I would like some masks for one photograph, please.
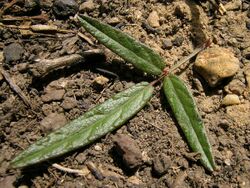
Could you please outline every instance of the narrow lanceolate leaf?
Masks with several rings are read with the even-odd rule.
[[[14,168],[23,167],[47,160],[54,157],[59,156],[65,153],[86,145],[90,143],[117,128],[127,121],[130,118],[134,115],[148,102],[152,95],[153,91],[153,87],[149,84],[145,82],[142,82],[124,91],[117,94],[113,97],[105,102],[95,107],[80,117],[72,121],[62,128],[48,135],[47,137],[43,138],[32,145],[26,150],[17,156],[11,163]]]
[[[90,33],[101,43],[125,60],[131,63],[136,67],[141,70],[147,73],[155,75],[160,75],[165,66],[164,61],[161,56],[156,53],[151,49],[143,44],[124,33],[106,24],[100,22],[95,19],[85,16],[78,17],[78,18],[84,28]]]
[[[211,150],[211,147],[208,140],[202,120],[199,114],[193,98],[190,92],[183,82],[177,76],[171,75],[164,78],[164,92],[170,105],[179,124],[188,142],[191,149],[195,152],[199,152],[201,155],[201,162],[207,170],[212,171],[215,169],[215,165]]]

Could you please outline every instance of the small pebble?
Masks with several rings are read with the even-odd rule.
[[[20,185],[22,186],[18,186],[18,188],[30,188],[26,185]]]
[[[170,50],[171,49],[173,45],[172,41],[168,39],[164,39],[163,42],[163,46],[161,47],[165,50]]]
[[[102,151],[102,147],[99,145],[95,145],[94,148],[96,151]]]
[[[122,156],[123,161],[125,165],[128,169],[134,169],[138,167],[143,164],[142,154],[140,149],[138,145],[135,140],[134,140],[130,137],[128,135],[121,134],[114,136],[114,141],[116,148],[117,153]]]
[[[13,43],[9,44],[10,45],[4,47],[3,52],[5,58],[5,62],[8,63],[13,61],[17,61],[20,60],[24,52],[24,48],[18,43]]]
[[[238,95],[233,94],[229,94],[225,96],[222,101],[222,104],[226,106],[240,104],[240,100],[238,96]]]
[[[60,17],[64,17],[65,18],[76,14],[79,8],[78,3],[74,0],[55,0],[53,4],[53,10],[56,16]]]
[[[148,24],[152,27],[159,27],[160,25],[159,21],[160,19],[157,12],[156,11],[152,11],[149,15],[147,19]]]
[[[170,157],[164,154],[159,154],[158,156],[153,159],[153,168],[155,173],[160,176],[164,175],[170,168],[172,163]]]
[[[108,83],[109,81],[109,79],[103,76],[99,76],[95,78],[94,81],[95,84],[102,86]]]
[[[93,0],[88,0],[84,2],[80,5],[79,11],[82,12],[86,12],[84,11],[88,12],[93,11],[96,7],[95,2],[94,4]]]
[[[211,87],[214,87],[220,83],[220,81],[226,78],[234,76],[239,69],[239,61],[230,50],[225,48],[219,47],[213,47],[205,50],[198,54],[198,55],[195,61],[194,66],[195,70],[206,80]]]

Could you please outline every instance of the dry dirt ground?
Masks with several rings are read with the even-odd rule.
[[[78,0],[72,5],[72,0],[62,2],[70,2],[66,7],[61,7],[53,1],[45,0],[22,0],[17,2],[4,0],[0,2],[1,13],[0,24],[0,52],[1,70],[5,70],[24,93],[32,107],[27,106],[17,93],[12,89],[4,76],[0,76],[0,187],[129,187],[246,187],[250,187],[250,102],[249,85],[245,72],[250,63],[250,4],[248,0],[227,0],[221,1],[227,10],[227,14],[220,15],[216,8],[206,1],[162,0],[131,1],[109,0],[99,0],[89,1]],[[211,144],[218,170],[212,173],[205,171],[189,148],[175,120],[168,104],[163,95],[160,85],[156,87],[155,94],[148,104],[134,117],[116,131],[111,133],[88,146],[55,159],[22,171],[9,168],[9,162],[19,153],[40,138],[87,111],[94,106],[104,101],[114,94],[141,81],[153,81],[152,77],[145,75],[122,60],[101,45],[75,22],[72,16],[77,12],[87,14],[120,29],[153,48],[165,58],[168,67],[189,54],[200,44],[210,38],[213,44],[231,49],[240,62],[240,68],[234,77],[225,80],[217,86],[212,88],[204,80],[200,74],[193,70],[194,59],[190,60],[189,65],[179,74],[190,88],[194,96],[205,125]],[[52,60],[64,55],[80,54],[85,57],[80,62],[53,71],[42,77],[36,76],[31,67],[42,59]],[[129,142],[142,157],[135,170],[131,170],[129,165],[124,163],[116,148],[117,142]],[[35,24],[56,25],[61,30],[42,32],[20,29],[20,25],[28,27]],[[240,100],[240,104],[225,106],[221,105],[222,98],[229,93],[237,94]],[[63,171],[51,166],[55,162],[65,167],[73,169],[83,169],[84,176]],[[149,16],[154,10],[153,17],[150,23]],[[116,135],[128,135],[129,139],[123,136]],[[76,32],[81,30],[82,36]],[[12,6],[8,3],[15,2]]]

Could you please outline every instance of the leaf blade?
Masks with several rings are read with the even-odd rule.
[[[217,168],[216,167],[212,154],[210,144],[205,131],[202,120],[199,114],[193,98],[188,89],[182,81],[176,76],[171,75],[164,78],[163,86],[165,95],[178,122],[186,138],[191,149],[195,152],[199,152],[201,155],[201,162],[207,170],[212,171]]]
[[[70,122],[66,125],[60,129],[52,133],[33,144],[28,149],[24,151],[11,161],[11,165],[15,168],[19,168],[27,166],[44,161],[51,158],[56,157],[73,150],[86,145],[90,143],[104,135],[109,132],[117,128],[138,112],[148,101],[151,97],[153,93],[153,86],[152,86],[146,82],[142,82],[124,91],[117,94],[105,102],[95,107],[78,118]]]
[[[160,75],[165,66],[163,58],[151,49],[145,45],[134,39],[128,35],[106,24],[100,22],[95,19],[85,16],[78,17],[78,18],[84,28],[96,38],[104,45],[112,51],[121,57],[125,60],[131,63],[136,67],[147,73],[155,75]]]

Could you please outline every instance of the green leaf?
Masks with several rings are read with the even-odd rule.
[[[148,102],[152,95],[153,91],[153,86],[152,86],[146,82],[142,82],[124,91],[117,94],[105,102],[95,107],[78,118],[70,122],[60,129],[52,133],[33,144],[28,149],[24,151],[15,158],[11,163],[12,167],[16,168],[19,167],[23,167],[44,161],[54,157],[59,156],[65,153],[86,145],[92,142],[122,125],[129,119],[133,116]]]
[[[193,98],[190,92],[183,82],[177,76],[171,75],[164,78],[164,92],[170,105],[179,124],[188,142],[191,149],[195,152],[199,152],[201,155],[201,162],[207,170],[212,171],[216,168],[212,154],[211,149],[203,124],[202,120],[199,114]]]
[[[164,61],[161,56],[154,52],[154,51],[143,44],[124,33],[106,24],[100,22],[95,19],[85,16],[78,17],[78,18],[84,28],[90,33],[101,43],[125,60],[131,63],[136,67],[141,70],[147,73],[155,75],[160,75],[165,66]]]

